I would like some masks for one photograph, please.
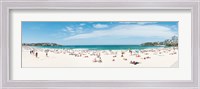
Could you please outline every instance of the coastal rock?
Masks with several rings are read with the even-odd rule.
[[[23,43],[22,46],[63,46],[55,43]]]

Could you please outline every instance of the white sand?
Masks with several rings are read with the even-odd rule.
[[[46,49],[39,48],[35,48],[36,52],[38,52],[38,58],[36,58],[34,54],[30,54],[30,50],[34,49],[31,47],[27,47],[27,46],[22,48],[22,67],[178,67],[178,50],[176,47],[175,49],[171,47],[172,48],[168,48],[150,49],[142,50],[138,53],[133,50],[133,56],[128,50],[112,50],[113,51],[105,50],[94,51],[88,50],[64,50],[60,49],[56,51],[55,49],[48,49],[51,51],[47,53],[50,56],[46,57],[44,50]],[[102,62],[100,63],[101,62],[93,62],[96,57],[96,59],[97,61],[101,60],[96,55],[100,53],[102,55],[100,55]],[[139,64],[134,65],[129,62],[132,61],[139,62]],[[82,56],[80,57],[76,57],[75,54],[82,54]],[[122,51],[125,53],[123,58],[122,56],[121,58],[121,53]],[[148,59],[144,59],[144,57],[151,57]],[[74,55],[69,55],[70,53],[74,53]],[[140,55],[140,57],[136,57],[136,55]],[[116,55],[117,57],[114,58],[112,57]],[[88,58],[86,57],[85,59],[85,56],[88,56]],[[123,60],[125,58],[128,60]],[[115,61],[112,60],[115,59]],[[91,54],[93,53],[94,55]]]

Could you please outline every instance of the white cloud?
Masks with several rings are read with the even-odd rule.
[[[108,27],[108,25],[102,24],[94,24],[93,27],[96,28],[104,28]]]
[[[91,38],[102,37],[117,37],[115,36],[120,37],[157,37],[166,38],[166,39],[171,37],[177,34],[175,33],[177,32],[170,31],[172,30],[168,27],[157,25],[119,25],[121,26],[117,26],[111,29],[106,30],[102,30],[94,31],[90,33],[80,34],[65,38],[65,40],[83,39]]]
[[[158,22],[137,22],[137,24],[141,25],[150,24],[154,24]]]
[[[64,32],[68,32],[72,33],[76,31],[72,28],[71,27],[67,27],[66,25],[65,29],[63,29]]]
[[[131,22],[120,22],[118,23],[127,24],[136,24],[138,22],[133,22],[129,21]]]
[[[62,31],[67,32],[69,32],[65,29],[62,29]]]
[[[81,23],[80,26],[83,26],[87,24]]]
[[[74,28],[66,26],[63,30],[63,31],[71,34],[82,33],[83,31],[83,27],[80,27]]]
[[[76,29],[83,30],[83,27],[79,27]]]
[[[141,25],[150,24],[154,24],[158,22],[120,22],[118,23],[127,24],[136,24]]]
[[[177,30],[179,28],[175,25],[169,26],[171,29]]]

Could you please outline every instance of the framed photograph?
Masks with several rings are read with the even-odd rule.
[[[107,22],[91,21],[86,22],[84,21],[80,22],[76,21],[70,22],[54,22],[56,21],[42,22],[21,22],[22,32],[21,36],[22,38],[22,68],[30,67],[34,68],[49,67],[79,67],[81,68],[86,67],[90,68],[95,67],[110,67],[114,68],[119,67],[148,67],[178,67],[179,62],[178,59],[178,22],[137,22],[105,21]]]
[[[200,63],[199,58],[199,24],[200,0],[170,0],[166,1],[160,0],[150,1],[144,0],[140,1],[132,0],[123,1],[117,0],[97,0],[93,1],[87,0],[74,0],[76,1],[68,0],[47,0],[1,0],[0,9],[1,18],[0,25],[1,29],[0,33],[1,37],[0,52],[1,65],[0,74],[1,88],[18,89],[42,89],[46,88],[57,89],[83,89],[87,88],[108,89],[172,89],[200,89],[199,67]]]

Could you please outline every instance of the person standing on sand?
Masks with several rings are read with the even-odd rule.
[[[48,52],[46,52],[46,57],[48,57]]]
[[[45,50],[46,56],[47,58],[48,56],[48,54],[49,50]]]
[[[132,55],[132,50],[129,50],[130,55]]]
[[[38,53],[37,51],[35,55],[36,57],[37,59],[38,57]]]

